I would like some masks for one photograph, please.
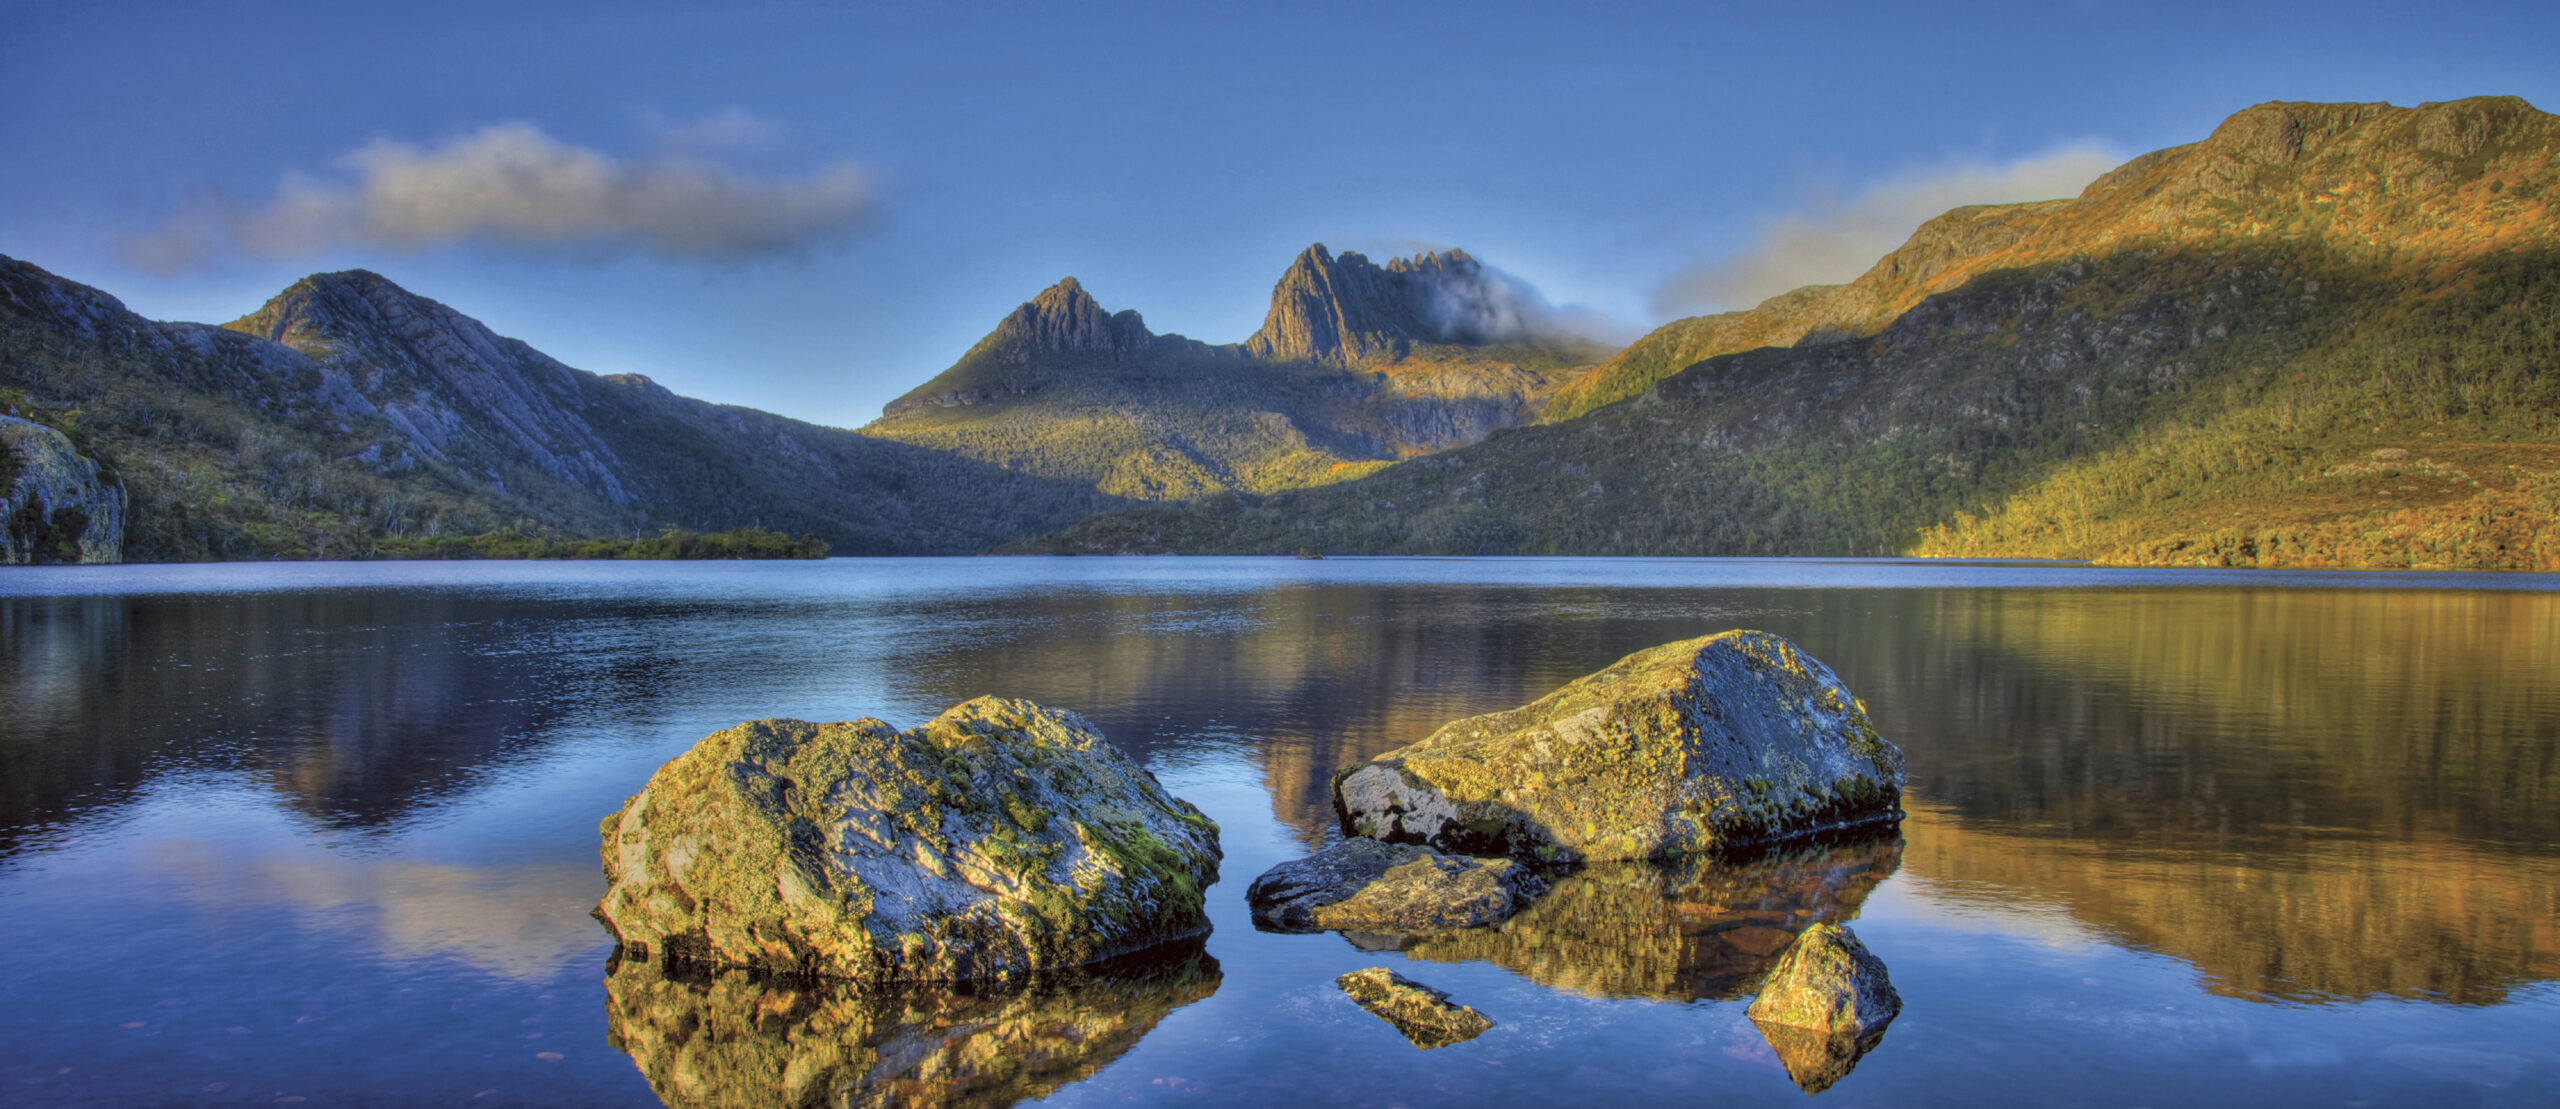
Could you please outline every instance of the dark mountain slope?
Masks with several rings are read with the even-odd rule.
[[[312,276],[227,328],[142,320],[109,295],[0,257],[0,385],[121,477],[130,497],[128,560],[363,556],[384,538],[477,533],[510,526],[588,535],[755,526],[821,535],[843,553],[960,553],[1073,520],[1110,502],[1087,489],[773,415],[679,398],[641,377],[599,377],[566,366],[461,314],[364,271]]]
[[[1149,331],[1136,311],[1108,313],[1071,277],[1016,309],[948,370],[889,405],[865,434],[947,451],[1126,497],[1165,501],[1235,490],[1268,491],[1336,482],[1391,461],[1476,441],[1493,430],[1528,423],[1562,371],[1605,353],[1586,341],[1538,334],[1505,301],[1511,290],[1461,251],[1374,264],[1355,252],[1334,256],[1319,244],[1302,253],[1279,281],[1265,326],[1244,344],[1214,345]]]
[[[1086,522],[1050,545],[1071,550],[1646,554],[2025,554],[2144,562],[2560,568],[2560,240],[2545,196],[2555,183],[2555,120],[2513,100],[2419,107],[2265,105],[2234,117],[2211,142],[2135,159],[2075,201],[1959,211],[1879,266],[1863,296],[1961,278],[1883,324],[1818,328],[1797,344],[1714,357],[1578,419],[1510,432],[1333,488],[1190,509],[1136,509]],[[2080,251],[2064,253],[2056,224],[2084,204],[2121,217],[2078,224]]]

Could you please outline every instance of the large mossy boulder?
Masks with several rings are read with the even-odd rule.
[[[1901,751],[1877,734],[1863,705],[1826,666],[1781,637],[1758,631],[1732,631],[1644,650],[1521,708],[1454,721],[1418,742],[1337,775],[1332,798],[1345,833],[1469,854],[1502,854],[1542,862],[1666,859],[1760,844],[1900,817]]]
[[[602,822],[602,863],[610,887],[596,913],[630,952],[678,960],[873,981],[997,979],[1086,964],[1207,932],[1202,890],[1216,878],[1220,853],[1215,825],[1122,754],[1082,717],[1019,700],[980,697],[905,732],[877,720],[822,724],[776,719],[754,721],[711,735],[658,770],[643,790]]]
[[[1395,934],[1423,934],[1495,923],[1508,918],[1546,889],[1546,878],[1515,860],[1446,855],[1415,844],[1388,844],[1366,839],[1349,839],[1332,844],[1312,856],[1278,864],[1255,879],[1246,892],[1259,929],[1287,932],[1337,930]]]

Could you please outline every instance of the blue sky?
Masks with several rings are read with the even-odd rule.
[[[1235,342],[1258,326],[1274,278],[1311,241],[1379,254],[1454,245],[1628,331],[1807,280],[1846,280],[1927,213],[1955,203],[2069,194],[2111,159],[2201,138],[2229,112],[2267,99],[2417,102],[2499,93],[2560,107],[2560,5],[1922,4],[734,4],[714,13],[670,4],[0,3],[0,251],[111,291],[153,318],[229,320],[309,271],[369,267],[586,370],[647,373],[681,393],[852,427],[948,364],[1016,304],[1072,273],[1110,309],[1138,308],[1156,330]],[[528,165],[546,174],[525,196],[508,193]]]

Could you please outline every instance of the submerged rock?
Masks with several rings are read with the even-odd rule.
[[[1671,866],[1641,861],[1591,864],[1555,879],[1552,889],[1511,919],[1494,926],[1415,937],[1344,935],[1364,950],[1398,950],[1418,962],[1492,962],[1541,985],[1590,995],[1687,1001],[1749,998],[1799,932],[1817,924],[1854,919],[1873,890],[1898,869],[1902,851],[1899,837],[1791,842],[1743,857],[1699,856]]]
[[[1169,1011],[1213,995],[1221,982],[1218,963],[1192,941],[1007,988],[884,985],[617,958],[605,979],[610,1045],[630,1055],[660,1101],[679,1107],[884,1105],[1001,1106],[1044,1097],[1089,1076],[1136,1045]]]
[[[1883,964],[1844,926],[1825,923],[1806,930],[1772,968],[1748,1013],[1800,1087],[1813,1094],[1847,1075],[1861,1057],[1877,1044],[1902,1007]]]
[[[1470,1040],[1495,1025],[1492,1020],[1472,1008],[1451,1002],[1447,993],[1405,978],[1381,966],[1347,973],[1337,978],[1337,985],[1357,1003],[1395,1028],[1418,1048],[1429,1049]]]
[[[1017,700],[980,697],[903,733],[878,719],[828,724],[762,719],[716,733],[659,769],[644,789],[602,823],[602,861],[609,888],[596,914],[634,954],[862,980],[983,980],[1084,964],[1208,932],[1201,890],[1217,878],[1217,828],[1193,806],[1174,797],[1079,716]]]
[[[1356,838],[1337,842],[1309,857],[1279,864],[1255,879],[1246,893],[1259,927],[1279,931],[1346,930],[1391,933],[1424,933],[1489,924],[1506,919],[1546,889],[1545,879],[1517,861],[1445,855],[1422,846]]]
[[[30,420],[0,414],[0,564],[93,564],[122,562],[126,500],[124,490],[97,462],[81,455],[62,432]]]
[[[1342,773],[1333,784],[1333,801],[1345,833],[1472,854],[1500,854],[1547,862],[1661,859],[1758,844],[1900,817],[1902,753],[1876,733],[1863,706],[1827,667],[1779,636],[1754,631],[1732,631],[1638,652],[1522,708],[1452,722],[1421,741]]]

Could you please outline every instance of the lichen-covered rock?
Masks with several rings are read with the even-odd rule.
[[[1546,889],[1546,879],[1514,860],[1450,856],[1416,844],[1391,844],[1355,837],[1332,844],[1312,856],[1279,864],[1255,879],[1246,892],[1259,928],[1276,931],[1349,930],[1388,933],[1425,933],[1490,924],[1508,918]]]
[[[1881,1032],[1901,1010],[1901,999],[1892,986],[1884,964],[1866,948],[1846,926],[1826,922],[1809,928],[1790,945],[1770,972],[1748,1013],[1753,1020],[1829,1033],[1845,1032],[1860,1037]]]
[[[1797,1083],[1809,1093],[1819,1092],[1848,1074],[1862,1056],[1877,1044],[1902,1007],[1883,964],[1844,926],[1825,923],[1806,930],[1771,969],[1748,1013]]]
[[[1855,841],[1789,843],[1740,860],[1703,855],[1672,866],[1640,861],[1592,864],[1562,876],[1536,902],[1499,925],[1377,942],[1388,937],[1352,936],[1357,947],[1398,950],[1416,962],[1491,962],[1547,987],[1601,997],[1636,997],[1684,1002],[1701,999],[1733,1000],[1750,997],[1800,931],[1819,924],[1854,919],[1873,890],[1898,869],[1902,852],[1898,835]]]
[[[103,473],[99,463],[81,455],[60,431],[33,421],[0,414],[0,564],[94,564],[122,562],[126,498],[121,485]]]
[[[1758,631],[1732,631],[1640,651],[1522,708],[1454,721],[1418,743],[1386,753],[1335,778],[1332,797],[1345,833],[1472,854],[1504,854],[1547,863],[1673,857],[1780,840],[1900,816],[1902,753],[1876,733],[1864,708],[1829,669],[1781,637]]]
[[[1213,994],[1221,981],[1218,965],[1194,941],[1005,989],[891,986],[617,959],[605,978],[609,1044],[629,1054],[661,1102],[679,1107],[1002,1106],[1044,1097],[1091,1075],[1135,1045],[1170,1011]]]
[[[1447,993],[1403,977],[1384,967],[1373,967],[1344,974],[1337,979],[1337,985],[1357,1003],[1395,1028],[1418,1048],[1430,1049],[1470,1040],[1493,1026],[1495,1022],[1473,1008],[1451,1002]]]
[[[644,789],[601,823],[603,867],[610,887],[596,915],[636,954],[863,980],[985,980],[1085,964],[1208,931],[1201,890],[1216,879],[1219,850],[1215,825],[1119,752],[1083,717],[1018,700],[980,697],[906,732],[874,719],[827,724],[762,719],[716,733],[659,769]]]

